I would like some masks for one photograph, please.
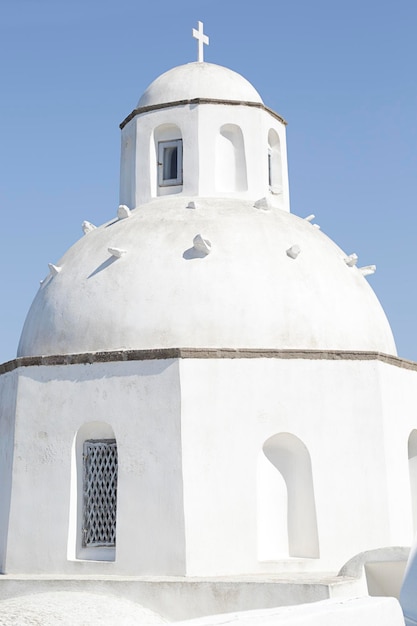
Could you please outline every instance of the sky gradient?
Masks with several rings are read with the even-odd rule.
[[[130,113],[148,84],[165,70],[197,59],[197,45],[190,33],[200,19],[211,42],[205,50],[205,60],[229,67],[246,77],[260,93],[265,103],[287,120],[291,210],[300,217],[315,213],[317,223],[347,254],[357,252],[360,266],[376,263],[377,273],[367,278],[380,300],[391,324],[400,356],[417,361],[417,337],[415,332],[417,199],[417,4],[416,0],[338,2],[327,0],[260,1],[248,4],[234,0],[187,1],[146,3],[130,0],[3,0],[0,9],[1,97],[0,201],[2,219],[0,237],[3,272],[3,294],[0,312],[0,363],[14,358],[23,322],[40,282],[48,272],[48,262],[57,263],[67,248],[82,235],[81,222],[86,219],[98,225],[114,217],[118,204],[120,141],[119,123]]]

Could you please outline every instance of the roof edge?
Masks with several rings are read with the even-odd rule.
[[[120,129],[123,129],[126,124],[138,115],[152,111],[180,106],[190,105],[207,104],[228,105],[235,106],[239,105],[242,106],[258,108],[267,112],[284,124],[287,125],[287,121],[282,117],[264,104],[259,102],[229,100],[205,98],[193,98],[195,99],[181,100],[158,104],[139,107],[134,109],[119,125]]]
[[[125,350],[81,353],[62,355],[34,356],[18,357],[13,360],[0,364],[0,375],[24,367],[69,365],[152,360],[183,359],[238,359],[261,358],[317,360],[344,360],[367,361],[373,360],[389,364],[404,369],[417,371],[417,362],[412,361],[384,353],[373,351],[314,350],[286,349],[281,350],[246,348],[237,349],[219,348],[160,348],[162,349],[134,350]]]

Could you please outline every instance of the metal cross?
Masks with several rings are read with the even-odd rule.
[[[193,28],[192,33],[193,37],[198,40],[198,62],[204,62],[204,50],[203,45],[209,45],[209,37],[203,33],[203,23],[200,21],[198,21],[198,30]]]

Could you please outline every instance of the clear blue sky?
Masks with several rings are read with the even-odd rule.
[[[122,0],[2,0],[0,11],[1,98],[0,103],[0,179],[2,287],[0,314],[0,362],[13,359],[26,313],[50,262],[56,263],[65,251],[82,234],[81,224],[84,219],[100,224],[114,216],[118,205],[120,122],[131,112],[148,83],[172,66],[196,60],[196,43],[190,32],[200,19],[211,39],[204,60],[226,66],[244,75],[257,88],[266,104],[286,118],[292,212],[302,216],[315,213],[318,224],[348,253],[357,252],[360,265],[377,264],[377,273],[368,278],[390,319],[400,356],[417,360],[416,312],[417,154],[417,1],[335,0],[262,0],[246,3],[241,0],[185,0],[149,2]]]

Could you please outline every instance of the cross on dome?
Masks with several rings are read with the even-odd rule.
[[[203,45],[209,45],[209,37],[203,33],[203,23],[200,21],[198,21],[198,30],[193,28],[192,32],[193,38],[197,39],[198,45],[198,62],[204,62],[204,50]]]

